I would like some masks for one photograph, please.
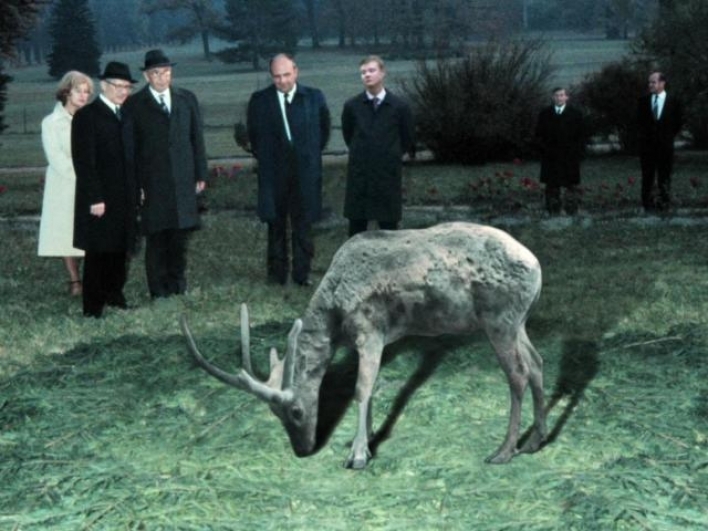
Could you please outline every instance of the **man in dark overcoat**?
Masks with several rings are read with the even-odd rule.
[[[201,113],[197,99],[192,92],[172,85],[172,63],[160,49],[147,51],[142,69],[147,85],[130,98],[126,106],[128,119],[132,130],[134,150],[134,169],[142,194],[141,227],[146,236],[145,261],[148,286],[152,298],[165,297],[185,292],[187,285],[185,273],[188,234],[200,225],[197,196],[205,187],[208,174]]]
[[[552,92],[552,104],[541,111],[538,118],[536,130],[536,137],[541,150],[541,168],[540,179],[545,185],[545,201],[547,210],[551,215],[559,214],[563,206],[567,214],[573,215],[577,212],[579,200],[578,186],[580,182],[580,164],[584,150],[585,138],[582,113],[567,102],[569,97],[564,87],[555,87]],[[565,204],[561,201],[561,188],[565,188]]]
[[[121,107],[132,90],[133,81],[128,66],[122,63],[109,62],[100,78],[101,94],[91,103],[77,111],[72,121],[72,156],[77,179],[74,224],[74,246],[85,251],[83,274],[83,314],[92,317],[101,318],[105,305],[126,308],[123,289],[127,279],[127,260],[136,243],[137,186],[126,166],[126,141],[121,113]]]
[[[666,77],[660,72],[652,72],[648,80],[649,93],[638,100],[637,112],[638,137],[642,177],[641,198],[645,211],[650,212],[655,210],[664,211],[670,207],[670,193],[671,175],[674,157],[674,141],[682,126],[682,110],[680,102],[673,94],[669,95],[666,90]],[[655,184],[658,189],[658,197],[655,197]]]
[[[299,69],[292,57],[286,54],[278,54],[270,60],[270,72],[273,85],[252,94],[247,110],[247,130],[252,152],[258,163],[258,217],[268,225],[267,276],[269,282],[284,285],[287,281],[289,269],[287,238],[287,225],[290,220],[292,253],[292,279],[297,284],[305,286],[312,284],[309,276],[315,249],[311,231],[312,223],[320,219],[322,208],[322,152],[328,142],[330,131],[330,115],[324,95],[320,90],[297,83]]]
[[[368,220],[376,220],[380,229],[395,230],[402,216],[402,161],[405,154],[411,158],[415,158],[414,126],[411,110],[407,103],[384,88],[385,66],[381,57],[373,55],[365,58],[360,62],[360,73],[365,91],[347,101],[344,106],[341,119],[344,140],[349,150],[349,155],[345,195],[344,216],[349,219],[349,236],[367,230]]]

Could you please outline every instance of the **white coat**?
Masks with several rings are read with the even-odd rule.
[[[46,173],[39,235],[38,256],[80,257],[84,255],[83,251],[73,247],[74,208],[75,200],[76,177],[72,160],[71,143],[71,131],[72,115],[58,101],[53,112],[43,119],[41,126],[43,148],[48,164]]]

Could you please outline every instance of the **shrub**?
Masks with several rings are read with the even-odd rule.
[[[686,127],[691,135],[694,148],[708,149],[708,92],[706,88],[708,84],[708,4],[703,0],[685,0],[667,4],[660,14],[639,36],[635,45],[638,52],[652,58],[668,78],[667,90],[677,92],[684,105],[684,118]]]
[[[537,111],[547,97],[547,84],[553,71],[550,65],[550,53],[546,51],[544,42],[537,40],[491,42],[475,49],[464,59],[443,59],[432,65],[425,61],[419,62],[414,78],[404,85],[404,90],[411,101],[416,118],[418,138],[440,162],[481,163],[491,160],[505,160],[524,155],[530,150]]]
[[[636,153],[637,139],[635,120],[637,100],[646,90],[646,81],[649,69],[628,61],[609,63],[601,71],[586,75],[579,88],[575,90],[577,103],[585,108],[587,115],[587,125],[590,135],[608,138],[616,136],[623,152]]]

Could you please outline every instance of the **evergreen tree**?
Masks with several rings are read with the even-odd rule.
[[[52,50],[48,57],[49,75],[55,78],[59,78],[68,71],[74,69],[91,76],[97,76],[100,71],[100,63],[101,51],[97,42],[94,17],[88,5],[88,0],[59,0],[54,6],[51,14],[49,31],[52,44]]]
[[[260,59],[278,52],[294,53],[299,36],[298,15],[291,0],[227,0],[225,6],[227,23],[219,34],[226,40],[232,42],[239,42],[239,48],[228,48],[216,53],[217,57],[226,62],[234,62],[242,59],[244,53],[248,55],[255,70],[260,69]]]
[[[4,59],[13,55],[15,45],[17,40],[31,30],[38,12],[46,0],[3,0],[0,4],[0,134],[6,127],[3,122],[5,104],[7,97],[7,85],[13,79],[4,72]]]

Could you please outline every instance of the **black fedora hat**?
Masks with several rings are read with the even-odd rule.
[[[144,61],[144,65],[140,70],[145,71],[153,68],[169,66],[174,66],[176,63],[171,62],[161,49],[153,49],[146,52]]]
[[[121,79],[133,83],[137,83],[137,80],[132,78],[128,65],[123,63],[112,61],[107,64],[102,75],[98,76],[100,80],[111,79]]]

